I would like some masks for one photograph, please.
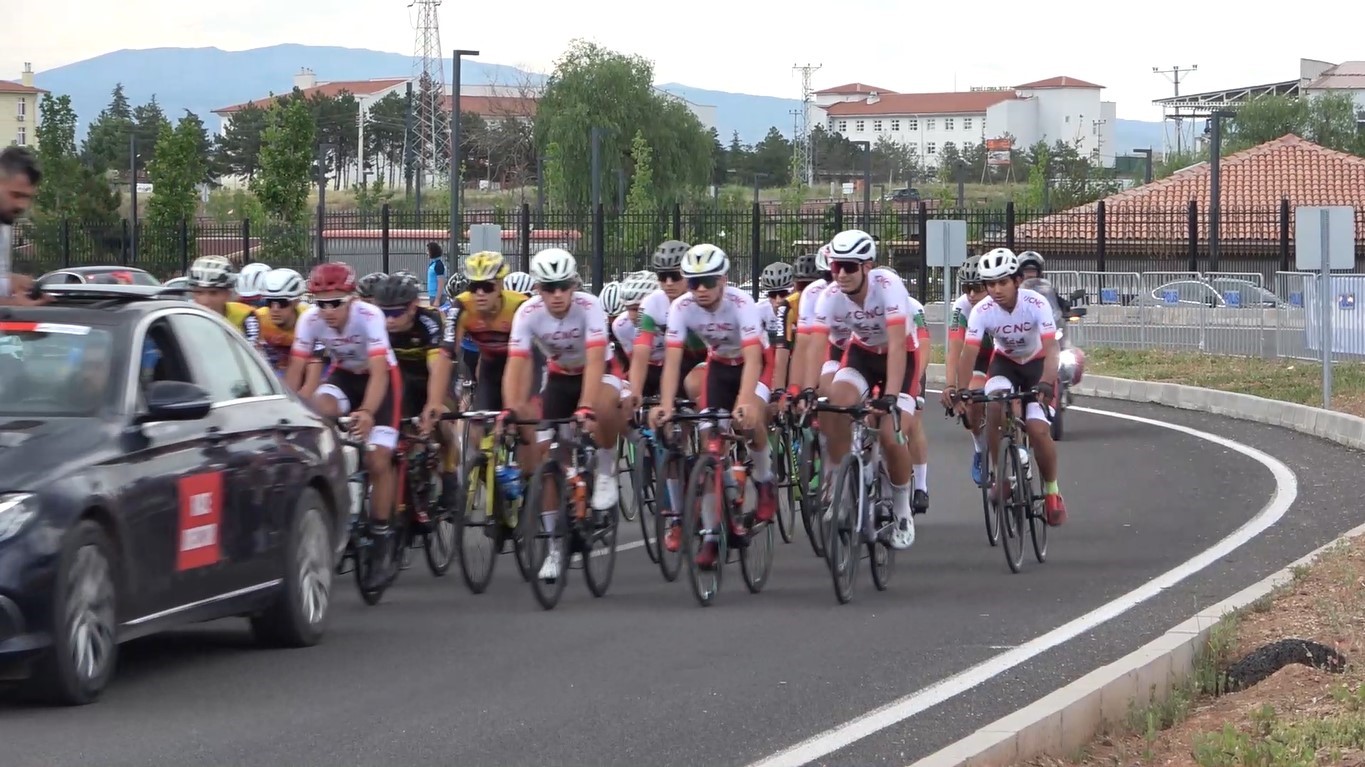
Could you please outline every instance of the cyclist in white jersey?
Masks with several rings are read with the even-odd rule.
[[[598,445],[596,474],[590,505],[599,512],[613,510],[620,496],[615,476],[616,463],[615,450],[621,426],[620,380],[607,372],[607,320],[598,297],[580,290],[575,258],[565,250],[554,248],[538,252],[531,261],[530,273],[537,282],[535,295],[519,307],[512,322],[508,351],[509,361],[503,380],[503,398],[507,410],[521,419],[535,418],[524,382],[530,374],[532,347],[540,347],[546,359],[547,375],[542,394],[542,419],[557,419],[577,416]],[[559,577],[566,552],[552,546],[538,576],[551,582]],[[553,529],[558,517],[558,508],[547,509],[542,521],[548,531]],[[544,430],[535,435],[540,454],[546,446],[554,431]]]
[[[670,308],[674,301],[687,293],[687,285],[681,271],[682,258],[692,246],[677,240],[669,240],[659,245],[651,259],[651,267],[660,286],[645,296],[641,303],[639,328],[635,339],[629,374],[631,395],[628,399],[628,409],[633,412],[638,406],[641,398],[658,396],[666,354],[666,338]],[[695,401],[700,398],[703,379],[706,348],[694,334],[689,334],[684,346],[677,395]]]
[[[759,300],[760,315],[769,344],[774,350],[772,389],[774,394],[784,394],[788,377],[787,373],[790,361],[790,347],[786,335],[788,300],[795,286],[795,274],[792,266],[783,262],[776,262],[765,267],[760,275],[759,290],[766,300]],[[775,408],[770,408],[770,416],[775,413]]]
[[[955,361],[960,358],[971,312],[974,307],[987,296],[978,271],[979,254],[967,258],[958,270],[957,280],[962,292],[951,306],[947,348],[945,359],[949,361],[945,368],[945,386],[940,399],[946,407],[953,408],[955,404],[949,392],[959,387]],[[985,447],[985,407],[981,404],[970,404],[966,410],[966,428],[972,436],[974,453],[971,474],[973,481],[979,485],[982,481],[984,466],[983,451]],[[978,349],[967,388],[977,389],[984,385],[993,347],[990,338],[986,335]]]
[[[823,396],[827,396],[835,374],[840,367],[850,333],[847,327],[841,326],[828,328],[828,341],[818,345],[810,338],[815,325],[816,309],[825,293],[841,291],[832,274],[829,258],[830,252],[828,243],[817,252],[817,265],[823,277],[805,288],[800,302],[796,331],[800,353],[802,386]]]
[[[315,266],[308,279],[308,290],[314,297],[312,304],[298,319],[285,378],[288,387],[300,392],[308,366],[316,357],[319,346],[331,361],[332,369],[309,399],[323,416],[333,418],[349,415],[355,420],[354,432],[372,447],[363,456],[370,483],[370,511],[374,536],[385,540],[391,533],[389,522],[397,491],[393,454],[399,438],[402,386],[383,313],[376,306],[354,299],[356,273],[345,262],[330,262]],[[372,574],[377,581],[388,577],[392,561],[392,546],[380,546],[381,561]]]
[[[907,549],[915,542],[914,511],[928,508],[927,467],[915,464],[911,446],[919,440],[920,422],[914,417],[922,369],[928,360],[927,342],[922,363],[916,353],[921,340],[915,326],[922,323],[922,308],[909,294],[901,277],[889,269],[873,267],[877,247],[870,235],[860,230],[847,230],[836,235],[831,244],[831,263],[836,289],[821,294],[809,338],[818,346],[826,344],[831,328],[843,327],[852,332],[842,363],[830,386],[829,399],[834,405],[851,406],[865,401],[874,385],[882,391],[872,405],[889,412],[893,404],[899,408],[900,431],[909,438],[910,445],[896,438],[896,424],[883,418],[879,430],[888,476],[892,485],[892,508],[897,520],[890,542],[896,549]],[[830,462],[837,464],[851,449],[851,420],[846,416],[824,414],[820,425],[828,440]]]
[[[962,349],[957,360],[948,362],[957,364],[956,381],[969,380],[979,348],[987,334],[993,339],[994,351],[988,367],[984,389],[987,393],[1038,388],[1040,402],[1051,402],[1056,390],[1059,353],[1052,307],[1044,297],[1034,291],[1021,287],[1017,256],[1008,249],[998,248],[980,257],[978,271],[989,296],[974,306],[970,315]],[[1045,508],[1048,525],[1062,525],[1066,518],[1066,509],[1058,484],[1058,462],[1046,412],[1039,402],[1030,402],[1025,409],[1026,428],[1044,483]],[[987,467],[997,451],[1005,408],[997,403],[987,407]],[[958,401],[959,413],[964,411],[963,403]]]
[[[757,305],[747,293],[726,284],[730,262],[724,251],[712,244],[694,245],[681,262],[690,292],[674,301],[670,309],[666,356],[659,405],[651,414],[651,421],[657,429],[671,417],[681,369],[684,344],[689,331],[699,336],[709,349],[703,405],[728,410],[741,428],[750,435],[748,445],[758,492],[756,520],[770,523],[776,515],[777,504],[766,431],[771,355]],[[697,560],[700,566],[713,567],[718,548],[716,540],[705,541]]]

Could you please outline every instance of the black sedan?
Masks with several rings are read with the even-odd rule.
[[[44,307],[0,307],[0,679],[21,680],[30,691],[56,703],[79,704],[95,700],[111,679],[120,642],[189,623],[244,615],[258,639],[281,646],[306,646],[320,641],[328,615],[334,564],[344,544],[350,503],[343,454],[334,431],[282,385],[260,357],[225,321],[162,287],[84,284],[47,287],[56,300]]]

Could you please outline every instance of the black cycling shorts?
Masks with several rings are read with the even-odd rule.
[[[477,384],[477,369],[481,356],[479,351],[463,348],[461,350],[461,358],[464,370],[462,372],[472,384]]]
[[[542,418],[547,420],[562,419],[573,415],[578,408],[582,390],[583,378],[582,374],[566,374],[550,372],[542,394]]]
[[[402,417],[406,419],[419,416],[427,400],[427,391],[429,383],[429,374],[420,377],[404,373],[401,403]]]
[[[855,344],[850,343],[843,358],[842,367],[853,370],[860,374],[869,387],[869,392],[874,388],[880,390],[883,396],[892,393],[885,391],[888,355],[869,350]],[[920,385],[920,378],[916,373],[916,351],[904,351],[906,359],[906,366],[901,387],[899,392],[913,397],[919,395]]]
[[[389,367],[388,385],[384,397],[376,411],[372,414],[375,427],[372,431],[370,439],[371,444],[392,449],[397,443],[402,413],[403,383],[397,367]],[[316,394],[330,396],[337,400],[341,415],[348,415],[362,405],[371,376],[367,373],[356,373],[337,367],[332,367]]]
[[[1003,354],[992,354],[986,374],[988,380],[997,377],[1002,377],[1008,380],[1016,391],[1024,391],[1036,387],[1041,381],[1044,368],[1044,358],[1040,357],[1021,364],[1015,362]]]
[[[472,399],[472,409],[482,411],[499,411],[503,409],[503,382],[508,356],[480,355],[479,368]]]

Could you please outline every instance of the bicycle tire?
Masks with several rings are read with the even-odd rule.
[[[557,605],[566,587],[572,554],[569,542],[567,504],[567,483],[562,469],[556,460],[548,459],[532,475],[522,509],[521,518],[523,544],[529,546],[527,562],[530,576],[529,580],[534,597],[544,610],[551,610]],[[539,571],[547,558],[551,545],[557,546],[561,557],[561,572],[552,584],[539,577]],[[543,497],[548,492],[554,493],[556,523],[552,532],[543,530]],[[547,484],[553,485],[551,489],[546,489]]]
[[[813,430],[807,430],[801,449],[801,456],[798,462],[801,492],[801,515],[803,526],[815,556],[825,559],[824,526],[821,517],[823,509],[819,508],[823,490],[823,461],[820,452],[818,434]]]
[[[640,453],[634,439],[624,434],[618,437],[617,462],[613,475],[617,478],[619,496],[623,499],[630,495],[632,503],[627,503],[623,500],[618,505],[622,517],[628,522],[634,522],[640,514],[641,510],[638,504],[638,494],[634,490],[635,474],[631,467],[639,463]],[[620,477],[626,477],[631,483],[630,493],[626,493],[620,486]]]
[[[632,475],[632,487],[638,512],[636,517],[639,523],[645,550],[651,562],[658,564],[660,556],[657,529],[657,487],[655,473],[655,455],[651,445],[638,435],[633,434],[629,439],[633,447],[635,459],[630,468]]]
[[[832,578],[836,598],[841,605],[852,601],[859,557],[857,550],[860,546],[855,529],[854,515],[862,511],[856,507],[858,489],[861,485],[861,472],[857,456],[851,452],[843,458],[835,472],[830,506],[831,514],[826,527],[825,540],[826,558]]]
[[[1012,573],[1019,573],[1022,569],[1025,521],[1024,506],[1017,497],[1019,480],[1023,478],[1022,467],[1014,441],[1010,439],[1002,439],[999,446],[997,469],[1005,477],[1004,488],[1000,495],[997,508],[1001,521],[1001,542],[1007,564]]]
[[[978,486],[980,493],[988,544],[992,547],[998,547],[1001,533],[1000,519],[991,502],[993,482],[989,467],[983,470],[984,484]]]
[[[665,581],[672,582],[676,580],[681,572],[685,556],[683,546],[679,546],[678,551],[668,551],[666,544],[666,538],[669,528],[680,523],[682,516],[674,507],[679,506],[686,508],[686,488],[690,479],[687,463],[678,453],[666,452],[662,472],[656,471],[655,497],[660,500],[655,518],[657,550],[659,556],[658,563]],[[682,498],[673,498],[669,492],[667,480],[668,476],[673,473],[677,474],[679,487],[683,489]],[[663,499],[668,499],[668,511],[664,510]]]
[[[1029,495],[1028,520],[1032,545],[1036,561],[1040,564],[1046,563],[1049,530],[1047,524],[1041,471],[1030,445],[1028,448],[1033,476],[1026,484]]]
[[[439,498],[433,503],[429,504],[429,526],[424,534],[423,549],[430,572],[436,577],[442,577],[448,572],[455,559],[455,512],[445,503],[453,497],[454,493],[449,491],[454,488],[455,480],[449,475],[438,474],[442,488]]]
[[[491,497],[494,502],[494,508],[486,510],[481,520],[470,521],[472,508],[480,498],[489,499],[490,495],[487,483],[487,456],[478,452],[467,460],[461,474],[464,479],[457,494],[456,535],[455,548],[460,551],[459,562],[462,578],[472,594],[483,594],[491,581],[501,548],[498,530],[494,529],[490,532],[490,526],[501,524],[495,488]],[[477,543],[489,541],[487,554],[483,557],[472,557],[465,550],[466,543]]]
[[[797,520],[796,516],[800,507],[799,492],[799,473],[793,449],[792,431],[790,426],[784,424],[776,432],[776,442],[770,438],[771,464],[773,468],[778,507],[776,518],[779,534],[784,543],[792,543],[795,538]]]
[[[703,607],[710,606],[721,590],[723,568],[726,561],[728,530],[723,530],[715,536],[718,547],[717,557],[713,568],[703,571],[697,564],[696,560],[704,539],[704,527],[702,523],[702,504],[706,491],[721,492],[718,473],[721,469],[721,463],[714,455],[699,456],[688,477],[681,516],[682,530],[682,559],[686,560],[691,590],[696,601]],[[716,527],[723,527],[725,523],[724,513],[717,513]],[[717,499],[717,512],[721,512],[722,497]],[[708,588],[705,579],[713,579],[714,583]]]
[[[883,523],[894,524],[894,515],[884,501],[874,497],[868,504],[872,510],[872,521],[874,538],[866,543],[868,554],[870,575],[877,591],[885,591],[889,586],[895,571],[895,558],[896,552],[885,537],[876,533],[882,529]],[[883,466],[879,471],[878,487],[882,484],[882,478],[886,474]],[[879,489],[869,495],[880,496]]]
[[[742,577],[750,593],[756,594],[762,591],[769,579],[773,560],[774,540],[773,529],[779,525],[770,522],[751,522],[747,527],[745,546],[740,550],[740,563]],[[753,505],[747,502],[751,499],[756,503],[758,491],[757,484],[750,473],[746,473],[746,482],[741,490],[741,507],[752,510]],[[734,508],[727,510],[727,515],[733,515]],[[746,518],[752,518],[752,512],[744,514]]]
[[[590,508],[588,520],[578,523],[577,529],[584,537],[581,556],[585,580],[591,594],[596,598],[604,597],[610,587],[616,562],[619,528],[623,515],[619,498],[616,507],[605,512],[598,512]],[[592,482],[601,481],[595,467],[589,467]],[[588,498],[592,495],[591,484],[588,489]],[[617,478],[613,477],[609,480],[615,482]]]

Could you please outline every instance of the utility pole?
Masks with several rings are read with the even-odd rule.
[[[814,149],[809,122],[809,117],[814,102],[813,75],[823,66],[808,64],[804,66],[797,65],[793,67],[793,71],[799,73],[801,77],[802,104],[800,113],[795,115],[796,123],[794,128],[793,143],[794,160],[793,165],[793,183],[809,186],[814,183]]]
[[[1180,96],[1180,85],[1183,77],[1187,78],[1190,74],[1198,69],[1198,64],[1187,67],[1173,66],[1169,69],[1165,70],[1156,67],[1152,68],[1153,73],[1161,74],[1173,83],[1174,89],[1174,96]],[[1177,154],[1183,154],[1183,118],[1178,115],[1172,119],[1176,124],[1176,144]]]
[[[450,121],[451,130],[450,143],[451,149],[449,175],[450,197],[450,227],[448,256],[453,264],[460,263],[459,244],[464,232],[460,219],[460,201],[462,189],[461,166],[462,162],[461,117],[461,59],[466,56],[480,56],[480,51],[461,49],[457,49],[453,52],[452,95]]]

